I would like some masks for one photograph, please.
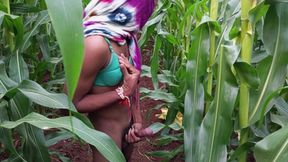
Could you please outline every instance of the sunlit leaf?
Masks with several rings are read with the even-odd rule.
[[[68,93],[69,98],[72,99],[77,85],[83,60],[84,44],[84,37],[82,23],[82,0],[45,0],[47,5],[48,11],[51,18],[52,23],[55,30],[58,42],[60,47],[61,53],[63,56],[65,72],[67,85]]]

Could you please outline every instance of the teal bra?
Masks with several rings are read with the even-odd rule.
[[[105,86],[109,87],[111,86],[115,86],[120,83],[123,79],[123,75],[121,70],[117,53],[114,51],[110,42],[106,37],[105,39],[109,46],[110,54],[111,52],[111,57],[108,65],[98,73],[95,79],[94,84],[96,86]],[[131,62],[131,58],[129,58],[130,63]]]

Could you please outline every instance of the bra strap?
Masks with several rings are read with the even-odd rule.
[[[114,51],[110,41],[108,38],[104,37],[104,38],[107,43],[109,47],[110,52],[113,53]]]

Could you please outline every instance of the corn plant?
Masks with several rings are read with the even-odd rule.
[[[0,33],[1,37],[0,72],[0,143],[9,154],[7,161],[51,161],[50,156],[53,152],[48,151],[48,146],[52,145],[56,139],[65,139],[74,135],[97,148],[109,161],[125,161],[121,152],[112,139],[105,134],[95,130],[89,121],[86,116],[78,113],[71,101],[77,84],[83,56],[82,2],[79,0],[63,0],[59,1],[29,0],[0,0]],[[65,136],[57,136],[51,139],[43,131],[51,128],[66,129],[72,133],[65,132]],[[70,116],[60,117],[55,113],[52,114],[44,113],[49,110],[46,108],[57,110],[62,109],[66,109],[70,111]],[[54,93],[62,90],[64,79],[63,66],[62,62],[64,63],[64,67],[68,89],[68,97],[62,93]],[[20,146],[14,146],[14,136],[21,141]]]
[[[159,106],[168,108],[165,124],[154,123],[151,127],[155,132],[165,128],[161,133],[166,136],[170,128],[178,130],[183,138],[185,161],[206,162],[223,161],[247,161],[247,157],[254,158],[258,161],[284,161],[287,156],[287,113],[287,71],[288,61],[286,56],[288,51],[285,45],[288,39],[287,30],[287,21],[284,17],[287,13],[288,5],[286,1],[244,1],[230,0],[218,1],[210,0],[194,1],[176,0],[171,2],[163,0],[159,4],[158,8],[143,34],[140,42],[145,42],[148,35],[155,35],[155,44],[151,62],[151,69],[148,68],[144,75],[152,77],[154,85],[154,90],[142,89],[144,97],[161,100],[165,103]],[[180,128],[172,124],[178,112],[184,113],[184,121]],[[168,152],[162,152],[161,156],[157,154],[153,154],[161,157],[167,156],[169,160],[183,150],[177,148]],[[162,82],[165,86],[158,87],[158,82]],[[175,137],[170,136],[169,142],[174,141]]]

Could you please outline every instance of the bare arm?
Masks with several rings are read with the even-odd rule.
[[[89,37],[85,39],[85,57],[76,91],[74,96],[73,101],[79,112],[91,112],[109,105],[116,102],[120,100],[121,98],[115,90],[114,90],[99,94],[92,94],[88,93],[93,89],[93,83],[97,74],[103,67],[109,58],[110,52],[108,46],[106,42],[103,37],[98,36],[93,37]],[[133,66],[129,65],[126,66],[123,61],[119,61],[122,72],[124,76],[124,80],[122,86],[124,91],[124,95],[129,96],[134,92],[140,73]],[[123,55],[119,56],[119,60],[124,60],[127,64],[127,58]]]
[[[89,112],[94,111],[100,108],[108,105],[119,100],[120,98],[115,91],[110,91],[105,93],[99,94],[89,94],[89,93],[93,87],[93,83],[97,74],[105,64],[109,58],[109,50],[107,45],[105,41],[102,37],[96,36],[94,37],[89,37],[85,39],[85,55],[83,64],[79,80],[76,91],[74,96],[73,101],[79,112]]]

